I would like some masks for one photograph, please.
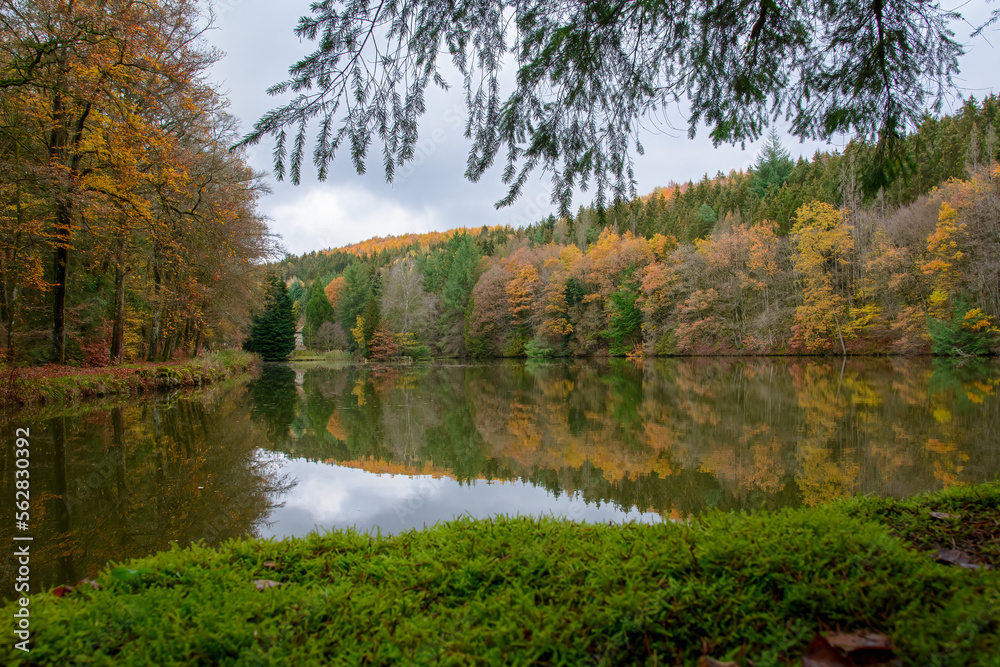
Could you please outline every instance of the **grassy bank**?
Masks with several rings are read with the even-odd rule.
[[[703,654],[745,665],[796,664],[815,633],[866,631],[886,634],[902,664],[995,665],[1000,654],[1000,575],[990,567],[1000,563],[1000,484],[992,483],[899,502],[864,498],[816,508],[755,515],[715,514],[680,524],[605,526],[532,519],[460,520],[423,531],[382,538],[343,532],[286,541],[234,541],[214,550],[196,546],[163,553],[106,570],[95,582],[37,595],[31,601],[32,652],[14,650],[6,630],[0,655],[6,664],[550,664],[695,664]],[[962,552],[977,568],[947,564],[931,555],[939,545]],[[1,615],[10,622],[15,607],[7,606]]]
[[[29,368],[0,367],[0,405],[15,406],[47,404],[110,396],[125,396],[172,388],[199,386],[221,381],[249,372],[259,366],[260,362],[257,356],[240,351],[222,351],[183,361],[159,363],[124,364],[112,367],[82,368],[52,365]]]

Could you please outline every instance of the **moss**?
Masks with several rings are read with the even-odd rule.
[[[957,568],[933,561],[924,547],[926,525],[899,519],[938,506],[961,506],[964,511],[996,519],[1000,483],[899,502],[862,498],[814,508],[755,514],[715,513],[683,523],[611,526],[528,518],[458,521],[387,538],[346,531],[280,541],[247,539],[228,542],[214,550],[198,545],[107,568],[97,579],[99,590],[85,583],[63,598],[47,592],[31,600],[33,647],[29,655],[11,649],[8,637],[0,654],[10,664],[55,664],[85,659],[94,664],[634,664],[694,664],[703,653],[764,666],[796,662],[815,631],[833,628],[886,632],[905,664],[992,664],[1000,650],[1000,576],[994,570]],[[261,579],[280,583],[257,590]]]

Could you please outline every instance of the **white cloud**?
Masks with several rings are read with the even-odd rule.
[[[447,228],[446,222],[431,207],[409,208],[396,201],[375,195],[364,187],[346,184],[305,186],[296,199],[271,206],[267,213],[273,220],[271,226],[282,235],[284,245],[289,252],[297,254],[313,250],[338,247],[377,236],[393,235]]]

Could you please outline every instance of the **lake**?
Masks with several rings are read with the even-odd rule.
[[[351,527],[390,534],[461,516],[485,517],[497,514],[550,514],[585,521],[675,521],[714,508],[730,510],[809,505],[858,493],[902,497],[947,486],[994,479],[1000,471],[1000,362],[915,359],[688,358],[684,359],[465,363],[447,362],[398,368],[325,367],[314,365],[265,365],[260,377],[250,382],[114,405],[92,405],[5,416],[4,431],[12,446],[15,428],[31,428],[31,515],[28,535],[32,536],[32,588],[79,581],[109,562],[202,540],[210,544],[248,534],[278,538],[323,529]],[[14,460],[9,446],[2,457],[3,497],[14,499]],[[11,589],[13,559],[2,559],[5,596]],[[13,517],[0,530],[10,545]]]

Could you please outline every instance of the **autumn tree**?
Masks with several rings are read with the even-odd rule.
[[[5,123],[0,145],[17,147],[0,155],[6,165],[21,160],[22,186],[44,205],[44,215],[34,214],[34,238],[48,246],[52,260],[45,282],[51,284],[51,359],[65,361],[68,341],[75,345],[111,320],[110,339],[96,341],[110,349],[111,360],[120,362],[127,349],[150,358],[166,358],[182,347],[194,351],[209,338],[234,342],[247,322],[248,305],[259,298],[259,264],[274,248],[254,204],[264,189],[258,175],[246,168],[243,152],[230,152],[235,124],[217,93],[203,79],[216,55],[198,39],[205,25],[193,0],[172,0],[153,4],[122,0],[114,2],[32,3],[12,1],[0,3],[4,49],[0,53],[0,87],[4,92],[4,110],[17,103],[23,116],[16,136]],[[127,303],[143,312],[127,313]],[[82,278],[71,280],[73,270]]]
[[[560,352],[575,328],[569,318],[569,281],[577,263],[584,255],[574,244],[561,248],[557,257],[552,257],[545,260],[545,265],[550,274],[545,284],[543,295],[544,303],[544,318],[540,327],[540,335],[548,343],[555,346]]]
[[[337,276],[328,282],[324,288],[324,293],[332,309],[336,311],[341,293],[344,287],[346,280],[343,276]]]
[[[509,349],[513,332],[513,324],[508,304],[506,287],[512,276],[505,262],[493,259],[488,268],[478,278],[470,297],[470,305],[464,332],[466,349],[469,355],[475,357],[493,357],[506,356],[514,351]]]
[[[922,267],[923,273],[931,278],[933,289],[929,298],[929,329],[935,354],[986,354],[991,350],[1000,332],[992,315],[974,302],[986,300],[988,309],[996,309],[997,287],[976,274],[999,275],[995,253],[999,245],[996,240],[996,213],[1000,208],[995,185],[991,188],[976,178],[970,181],[952,181],[938,195],[945,200],[940,204],[937,226],[927,239],[927,260]],[[974,242],[969,232],[967,220],[975,222],[978,239]],[[981,291],[973,289],[973,285],[982,287]]]
[[[42,296],[48,288],[43,263],[44,252],[48,249],[45,225],[47,217],[47,202],[36,190],[29,166],[41,158],[25,128],[30,122],[24,91],[11,91],[0,95],[0,205],[0,321],[5,331],[3,343],[8,361],[14,361],[16,332],[28,321],[28,309],[37,309]]]
[[[829,351],[837,342],[840,350],[846,355],[845,330],[850,325],[848,296],[840,278],[853,250],[850,229],[845,220],[845,212],[823,203],[806,204],[798,210],[791,234],[795,251],[792,261],[803,282],[803,304],[796,309],[792,343],[809,351]]]
[[[349,348],[348,338],[338,322],[326,321],[319,328],[315,334],[313,340],[313,344],[316,349],[325,351],[332,350],[345,350]]]
[[[173,93],[182,93],[211,62],[212,55],[197,47],[197,10],[193,2],[178,0],[158,5],[122,0],[117,2],[39,3],[3,2],[3,28],[12,48],[4,49],[0,87],[24,91],[36,101],[35,137],[48,159],[36,172],[52,204],[50,240],[53,250],[52,327],[52,359],[60,363],[65,360],[67,291],[70,254],[81,215],[100,215],[100,206],[124,202],[126,210],[144,215],[137,196],[111,180],[122,167],[134,175],[142,171],[134,156],[150,148],[155,155],[164,139],[162,104]],[[126,152],[118,150],[122,141],[129,142]]]

